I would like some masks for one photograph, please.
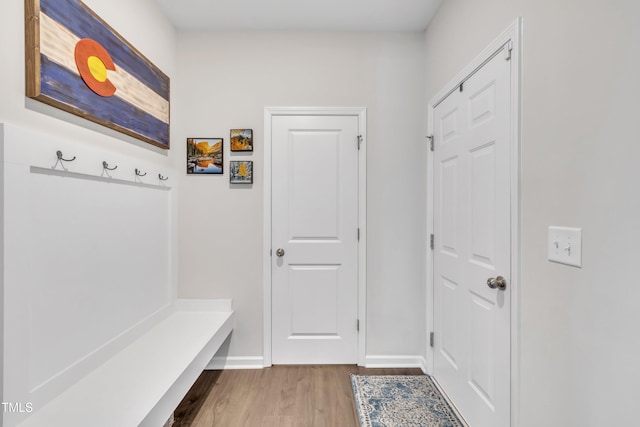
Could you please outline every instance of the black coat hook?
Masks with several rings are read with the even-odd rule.
[[[117,169],[118,166],[116,165],[115,167],[111,168],[109,168],[108,162],[104,161],[102,163],[104,169],[107,170],[111,171]]]
[[[136,176],[143,177],[141,176],[145,176],[147,175],[146,171],[145,173],[142,173],[140,170],[136,168],[135,171]]]
[[[58,161],[62,161],[69,162],[74,161],[76,158],[76,156],[70,159],[67,159],[63,158],[63,154],[59,149],[56,153]]]
[[[168,177],[164,177],[160,174],[158,174],[158,176],[161,181],[165,181],[168,180]]]

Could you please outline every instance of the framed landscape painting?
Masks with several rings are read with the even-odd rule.
[[[26,96],[164,149],[170,149],[169,130],[170,81],[168,77],[83,3],[79,0],[25,0],[25,32]]]
[[[253,140],[252,129],[231,129],[230,134],[230,143],[231,151],[253,151]]]
[[[253,161],[230,161],[230,183],[235,184],[253,184]]]
[[[223,138],[187,138],[187,174],[223,174]]]

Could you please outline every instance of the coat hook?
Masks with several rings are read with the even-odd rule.
[[[63,158],[63,154],[59,149],[56,153],[58,161],[62,161],[69,162],[74,161],[76,158],[76,156],[70,159],[65,159]]]
[[[117,169],[118,166],[116,165],[115,167],[111,168],[109,168],[108,162],[104,161],[102,163],[104,169],[107,170],[111,171]]]
[[[164,177],[160,174],[158,174],[158,176],[161,181],[165,181],[168,180],[168,177]]]
[[[147,175],[146,171],[145,173],[142,173],[140,170],[136,168],[135,171],[136,176],[143,177],[141,176],[145,176]]]

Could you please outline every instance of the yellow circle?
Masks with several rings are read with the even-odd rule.
[[[101,59],[95,56],[89,56],[88,60],[87,58],[90,73],[91,73],[95,80],[101,82],[105,82],[107,79],[107,70],[105,65]]]

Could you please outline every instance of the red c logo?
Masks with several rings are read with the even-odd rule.
[[[107,70],[115,71],[115,64],[104,47],[94,40],[90,39],[82,39],[76,44],[75,51],[75,60],[80,76],[88,87],[97,94],[106,97],[112,96],[116,91],[116,87],[107,79]]]

